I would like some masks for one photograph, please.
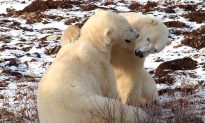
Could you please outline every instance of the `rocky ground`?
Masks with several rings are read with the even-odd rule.
[[[56,54],[61,46],[60,41],[60,37],[64,29],[71,24],[75,24],[81,27],[82,25],[93,12],[97,8],[109,10],[117,12],[140,12],[153,15],[160,19],[166,24],[170,31],[170,37],[172,40],[172,44],[159,53],[151,55],[146,59],[145,67],[155,79],[158,85],[160,100],[164,103],[159,107],[151,106],[151,108],[145,107],[145,110],[151,110],[153,117],[165,119],[167,123],[187,123],[191,122],[198,123],[205,121],[205,63],[205,3],[199,0],[194,2],[189,2],[183,3],[179,1],[178,3],[172,2],[145,2],[141,1],[135,2],[119,2],[73,1],[33,1],[27,0],[23,1],[13,0],[1,0],[0,4],[2,8],[0,11],[0,122],[6,123],[9,122],[38,122],[36,107],[36,92],[38,87],[38,83],[43,73],[54,59]]]

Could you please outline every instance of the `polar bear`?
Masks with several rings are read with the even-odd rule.
[[[130,123],[136,123],[136,117],[142,123],[147,116],[145,112],[139,108],[137,108],[123,104],[118,100],[114,99],[119,97],[117,92],[113,69],[110,63],[111,53],[112,47],[117,44],[120,43],[124,44],[133,42],[139,35],[128,23],[125,18],[115,13],[97,9],[95,14],[89,18],[82,28],[80,38],[76,42],[68,44],[64,44],[58,53],[56,58],[49,68],[44,74],[40,82],[38,91],[37,102],[39,117],[41,123],[90,123],[94,122],[101,123],[108,122],[117,123],[121,122]]]
[[[133,26],[140,34],[140,38],[136,39],[135,43],[131,43],[128,45],[123,45],[119,44],[114,46],[112,50],[111,61],[112,65],[113,65],[116,78],[118,92],[123,103],[126,103],[132,105],[142,105],[153,102],[155,101],[159,103],[158,94],[155,81],[150,75],[144,68],[144,64],[146,56],[150,54],[156,53],[161,51],[172,42],[168,38],[168,30],[166,26],[159,20],[158,20],[153,16],[148,15],[144,15],[140,13],[135,13],[131,12],[129,13],[120,13],[128,20],[129,24]],[[73,36],[68,35],[66,38],[62,38],[63,43],[67,40],[72,39]],[[76,31],[80,35],[79,27]],[[67,29],[64,33],[71,31]],[[133,53],[134,50],[135,56]]]
[[[131,105],[143,105],[148,103],[155,102],[159,103],[158,93],[155,81],[148,72],[144,69],[144,65],[145,59],[149,54],[157,53],[163,50],[166,46],[170,44],[171,42],[168,37],[169,33],[168,28],[159,20],[155,17],[150,15],[144,15],[140,13],[136,13],[130,12],[132,13],[121,13],[121,15],[125,17],[128,21],[130,25],[136,29],[140,33],[140,37],[135,41],[135,47],[130,46],[127,48],[119,44],[113,47],[112,53],[112,57],[111,62],[114,67],[114,71],[116,76],[117,87],[121,98],[123,103],[127,103]],[[134,49],[135,55],[132,54]]]

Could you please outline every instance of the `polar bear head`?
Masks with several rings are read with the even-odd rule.
[[[95,12],[95,14],[89,18],[83,26],[82,26],[80,34],[80,38],[84,38],[82,39],[88,38],[92,41],[95,41],[96,44],[100,44],[102,46],[100,47],[105,46],[105,47],[109,46],[109,47],[119,42],[122,42],[122,44],[130,43],[135,41],[139,36],[139,35],[135,30],[134,28],[130,26],[127,20],[122,16],[113,12],[106,11],[99,9],[98,8]]]
[[[135,55],[140,58],[144,58],[150,54],[159,52],[165,48],[165,46],[169,45],[171,42],[168,38],[168,30],[166,26],[160,21],[158,20],[153,16],[145,15],[138,13],[131,12],[129,13],[123,13],[119,14],[121,15],[127,19],[129,23],[134,29],[128,26],[120,27],[122,28],[121,30],[117,29],[118,26],[127,25],[127,23],[123,23],[124,19],[117,20],[119,22],[113,21],[110,20],[116,16],[111,17],[107,12],[107,17],[108,20],[103,22],[95,23],[97,22],[94,23],[97,29],[93,29],[92,33],[89,35],[95,36],[97,37],[99,33],[98,33],[104,26],[101,25],[104,24],[109,24],[111,25],[109,29],[107,28],[104,34],[109,36],[111,37],[117,37],[115,36],[121,37],[118,35],[123,34],[120,36],[122,36],[120,40],[125,42],[129,42],[129,39],[129,35],[127,33],[132,31],[135,29],[140,32],[139,33],[139,37],[135,41],[125,45],[122,43],[119,45],[123,44],[123,47],[129,50],[134,51],[135,51]],[[82,34],[82,29],[80,33],[79,29],[80,30],[79,28],[75,28],[76,30],[74,31],[78,32],[77,37]],[[76,36],[77,35],[69,35],[67,40],[71,40],[69,41],[72,42],[72,38]],[[66,29],[64,33],[65,35],[67,31],[72,31],[72,29]],[[114,32],[114,30],[119,32],[117,36]],[[106,12],[100,11],[97,12],[102,13],[106,14]],[[103,14],[99,14],[102,16],[97,18],[102,18]],[[61,41],[66,42],[65,38]],[[89,28],[90,27],[86,27],[88,30]],[[83,30],[85,30],[84,32],[86,33],[86,29]],[[130,38],[133,38],[133,34],[131,37]],[[84,28],[85,28],[85,25],[84,24]],[[119,21],[122,20],[121,22]]]
[[[150,54],[157,53],[161,51],[168,45],[171,43],[170,39],[168,39],[169,32],[167,27],[160,21],[155,18],[154,16],[142,15],[142,19],[138,20],[138,24],[135,28],[140,31],[140,38],[136,40],[135,48],[134,51],[136,56],[140,58],[143,58],[149,55]]]
[[[131,44],[125,47],[130,50],[134,50],[136,56],[140,58],[143,58],[149,55],[150,54],[159,52],[165,48],[165,46],[169,45],[171,42],[168,38],[168,29],[163,23],[153,16],[148,15],[144,15],[140,13],[137,13],[132,12],[128,13],[121,13],[121,15],[125,17],[128,21],[130,25],[136,29],[138,32],[139,30],[139,35],[140,35],[138,39],[136,39],[135,44]]]

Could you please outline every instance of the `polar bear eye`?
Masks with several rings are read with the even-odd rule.
[[[126,29],[126,31],[133,32],[133,30],[130,26],[130,28]]]
[[[147,41],[150,42],[150,39],[148,38],[147,37]]]

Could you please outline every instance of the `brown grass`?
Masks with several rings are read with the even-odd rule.
[[[158,103],[158,105],[154,103],[147,105],[141,108],[148,114],[148,119],[144,118],[143,121],[139,121],[138,117],[139,115],[138,110],[135,110],[133,109],[135,113],[135,123],[203,123],[200,113],[195,112],[198,110],[202,110],[202,108],[200,105],[199,101],[191,101],[190,96],[191,95],[182,95],[180,98],[175,96],[174,92],[172,92],[172,94],[168,96],[170,97],[168,98],[172,100],[168,100],[159,105]],[[103,119],[109,123],[115,123],[115,111],[111,111],[110,109],[111,105],[115,105],[115,103],[107,101],[106,104],[105,109],[106,109],[108,113],[102,112],[102,110],[100,108],[98,113],[94,114],[91,111],[92,117],[95,117]],[[126,107],[125,107],[121,105],[117,107],[120,109],[114,109],[120,111],[121,119],[120,123],[126,123],[124,122]],[[98,109],[98,108],[99,107],[95,108]]]
[[[173,95],[169,98],[172,98],[172,100],[164,102],[161,105],[151,104],[144,107],[143,106],[143,110],[148,113],[149,117],[149,119],[144,119],[143,123],[158,123],[162,122],[169,123],[203,123],[200,117],[199,118],[199,114],[195,113],[196,109],[196,106],[200,107],[200,103],[199,105],[198,102],[191,102],[187,94],[186,96],[179,99],[178,99]],[[30,91],[28,95],[28,91],[25,93],[21,93],[21,96],[17,96],[15,100],[22,100],[16,105],[17,104],[11,105],[9,102],[9,98],[7,97],[3,97],[3,106],[0,110],[0,122],[5,123],[3,122],[14,123],[29,123],[27,122],[35,123],[39,122],[38,118],[36,102],[36,94],[35,94],[33,89],[31,88],[29,89]],[[119,110],[120,111],[121,119],[120,123],[125,123],[124,121],[126,108],[122,105],[118,105],[118,109],[111,110],[112,105],[115,105],[116,103],[112,101],[107,101],[105,107],[108,110],[104,113],[100,108],[96,107],[99,111],[98,112],[94,114],[92,111],[90,112],[93,118],[95,117],[103,119],[108,123],[114,123],[116,122],[115,117],[115,110]],[[135,114],[136,123],[140,123],[138,120],[138,113],[139,112],[135,111],[136,116]],[[13,107],[11,108],[7,109],[9,108],[7,107]]]
[[[30,122],[31,123],[35,123],[39,122],[38,119],[37,107],[36,105],[37,103],[36,98],[36,94],[35,94],[33,89],[28,87],[28,91],[25,91],[21,92],[14,97],[13,104],[11,103],[10,98],[12,97],[4,96],[3,97],[3,101],[2,108],[0,108],[0,122],[3,123],[26,123]],[[5,93],[4,95],[6,95]]]

